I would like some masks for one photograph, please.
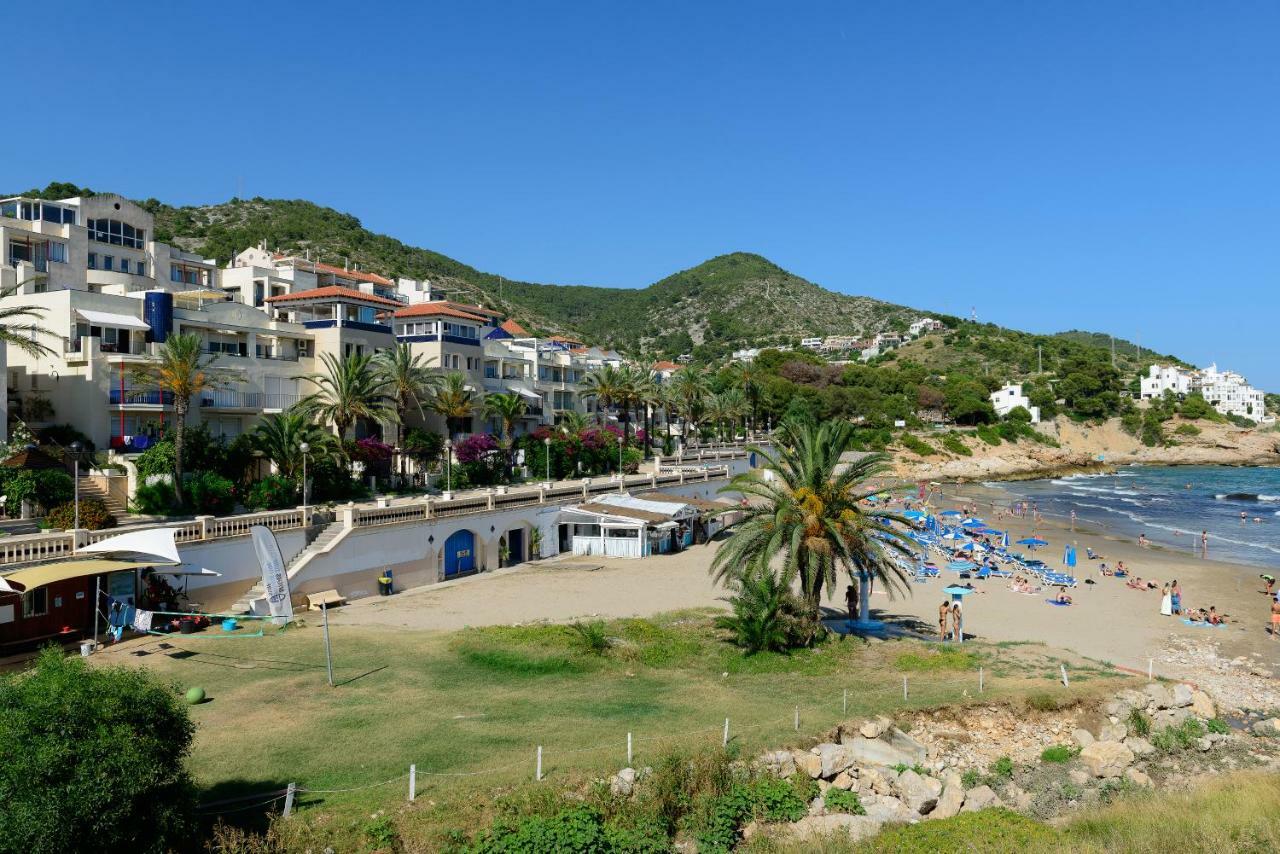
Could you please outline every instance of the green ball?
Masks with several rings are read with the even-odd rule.
[[[205,690],[200,687],[193,687],[188,689],[185,695],[186,702],[190,705],[198,704],[204,701],[206,697]]]

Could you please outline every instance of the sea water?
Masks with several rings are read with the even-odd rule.
[[[1153,543],[1199,554],[1202,530],[1208,533],[1208,556],[1213,559],[1280,569],[1280,468],[1252,467],[1181,466],[1175,467],[1129,466],[1108,474],[1080,474],[1052,479],[986,484],[1009,492],[1011,501],[1032,501],[1044,515],[1066,519],[1074,509],[1079,523],[1136,540],[1142,533]]]

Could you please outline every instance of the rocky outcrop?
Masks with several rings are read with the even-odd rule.
[[[1095,778],[1119,778],[1134,761],[1134,753],[1123,744],[1117,741],[1097,741],[1082,750],[1078,758]]]

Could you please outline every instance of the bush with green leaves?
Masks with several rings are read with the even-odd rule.
[[[147,515],[155,515],[159,516],[170,515],[175,512],[173,490],[171,486],[164,482],[139,485],[131,502],[131,509],[135,512]]]
[[[1007,756],[1003,756],[996,759],[991,766],[991,771],[992,775],[1000,779],[1007,780],[1012,779],[1014,770],[1013,760]]]
[[[984,442],[993,446],[999,446],[1002,442],[1000,435],[995,429],[987,425],[982,425],[976,431],[976,435]]]
[[[43,508],[52,508],[74,498],[74,483],[72,477],[63,469],[21,469],[0,467],[0,491],[7,497],[6,508],[9,513],[16,514],[20,509],[22,501],[31,500]]]
[[[143,479],[160,475],[172,476],[176,467],[176,454],[174,445],[171,439],[165,438],[156,442],[138,455],[134,461],[138,471],[138,476]]]
[[[234,510],[236,499],[235,485],[228,479],[212,471],[197,471],[185,478],[185,495],[190,506],[197,514],[228,515]]]
[[[1205,727],[1200,721],[1194,718],[1188,718],[1181,723],[1165,727],[1152,733],[1150,737],[1151,744],[1159,750],[1165,752],[1175,752],[1190,749],[1205,733]]]
[[[6,755],[0,766],[0,848],[37,854],[84,850],[154,852],[188,849],[194,827],[195,789],[185,767],[195,729],[176,690],[138,667],[89,667],[80,659],[65,656],[59,648],[43,650],[32,670],[0,675],[0,740]]]
[[[565,627],[565,630],[578,648],[589,655],[604,656],[612,645],[608,636],[606,626],[603,621],[595,621],[587,623],[576,621]]]
[[[930,456],[936,453],[935,448],[928,443],[910,433],[903,432],[898,439],[900,445],[907,450],[920,456]]]
[[[277,510],[295,506],[299,501],[300,490],[294,482],[280,475],[269,475],[251,484],[244,500],[246,507],[255,510]]]
[[[962,456],[972,456],[972,451],[961,439],[957,434],[948,432],[942,440],[942,445],[944,449],[952,453]]]
[[[803,602],[775,572],[768,571],[740,573],[731,583],[733,594],[725,599],[731,607],[731,613],[716,618],[715,625],[732,633],[734,642],[750,655],[762,652],[784,652],[793,648],[812,645],[823,630],[820,622],[807,613]]]
[[[101,499],[93,497],[80,498],[79,507],[79,524],[81,529],[90,530],[99,530],[116,526],[116,519]],[[61,504],[49,511],[45,516],[50,528],[69,530],[76,524],[76,505],[74,501]]]
[[[833,786],[826,791],[823,797],[826,810],[832,813],[844,813],[856,815],[866,815],[865,809],[861,803],[857,792],[841,789]]]
[[[1127,719],[1127,727],[1137,736],[1145,738],[1151,733],[1151,719],[1143,710],[1135,708],[1131,710]]]
[[[1202,432],[1200,428],[1190,423],[1181,423],[1174,431],[1175,435],[1191,437],[1200,435]]]
[[[1064,763],[1069,761],[1075,757],[1080,752],[1079,748],[1073,745],[1053,745],[1043,750],[1040,757],[1043,762],[1050,763]]]
[[[606,820],[603,814],[593,807],[582,805],[563,809],[551,815],[502,816],[465,850],[470,854],[539,854],[543,852],[565,852],[569,854],[656,854],[670,850],[670,843],[660,827],[653,823],[628,825]]]

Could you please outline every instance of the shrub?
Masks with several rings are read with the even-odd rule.
[[[945,450],[961,456],[972,456],[972,452],[956,434],[952,433],[947,433],[942,440],[942,445]]]
[[[161,482],[152,484],[145,484],[138,487],[132,502],[133,509],[139,513],[149,515],[171,515],[174,511],[174,498],[172,488],[168,483]]]
[[[176,468],[176,458],[174,445],[172,440],[168,438],[163,438],[137,456],[134,463],[137,467],[139,478],[143,479],[157,475],[172,475]],[[185,461],[189,466],[191,462],[189,457]]]
[[[1055,745],[1047,748],[1041,753],[1041,761],[1048,763],[1064,763],[1069,761],[1079,754],[1079,748],[1072,745]]]
[[[936,450],[928,443],[909,433],[903,433],[899,438],[899,443],[907,450],[920,456],[929,456],[935,454]]]
[[[1151,720],[1143,710],[1135,708],[1131,710],[1127,720],[1128,728],[1133,731],[1135,735],[1145,738],[1151,733]]]
[[[1153,732],[1150,739],[1153,746],[1164,752],[1172,752],[1189,749],[1205,732],[1204,726],[1195,718],[1188,718],[1179,724],[1166,727],[1158,731]]]
[[[1193,424],[1189,423],[1182,423],[1174,431],[1176,435],[1183,436],[1196,436],[1202,433],[1201,429]]]
[[[275,510],[295,506],[300,491],[294,482],[280,475],[269,475],[251,485],[244,501],[246,507],[256,510]]]
[[[735,643],[750,655],[760,652],[783,652],[794,647],[811,645],[822,632],[821,624],[807,613],[804,605],[792,591],[789,585],[770,570],[741,575],[733,582],[734,594],[727,598],[732,610],[731,614],[717,617],[714,624],[733,633]]]
[[[576,621],[564,628],[577,647],[588,654],[602,656],[607,653],[611,645],[606,629],[605,623],[601,621],[586,623]]]
[[[754,815],[765,821],[774,822],[794,822],[804,817],[808,810],[808,801],[790,781],[772,776],[762,776],[750,784],[750,795],[754,809]]]
[[[68,449],[75,442],[80,442],[86,451],[93,452],[96,448],[95,443],[85,434],[71,424],[55,424],[42,428],[36,432],[41,444],[56,444]]]
[[[5,760],[0,763],[0,840],[7,851],[54,852],[82,850],[158,852],[187,849],[195,800],[194,788],[185,766],[195,729],[175,691],[140,668],[88,667],[81,659],[66,657],[57,648],[43,650],[31,672],[0,675],[0,744],[6,745]]]
[[[81,528],[88,530],[98,530],[116,526],[116,520],[101,499],[90,497],[79,500],[79,523]],[[46,514],[46,520],[51,527],[65,530],[70,529],[75,525],[76,506],[74,501],[58,505]]]
[[[827,811],[857,815],[866,815],[865,810],[857,793],[853,791],[848,791],[831,786],[824,795],[824,803]]]
[[[1001,438],[997,432],[988,425],[983,425],[977,428],[976,434],[981,440],[992,446],[999,446],[1002,442]]]
[[[191,506],[198,514],[228,515],[235,507],[235,486],[229,479],[210,471],[196,472],[186,479],[186,497]]]
[[[995,777],[1007,780],[1012,778],[1014,770],[1014,766],[1011,758],[1007,756],[1002,756],[995,760],[991,767],[991,772]]]
[[[961,775],[961,780],[962,786],[966,789],[970,789],[974,788],[980,784],[982,776],[976,769],[971,768],[965,770]]]
[[[1230,733],[1230,728],[1226,721],[1216,717],[1206,721],[1206,730],[1210,733],[1224,735]]]
[[[1032,419],[1031,413],[1026,407],[1020,406],[1015,406],[1006,414],[1006,419],[1011,422],[1018,422],[1029,425]]]

